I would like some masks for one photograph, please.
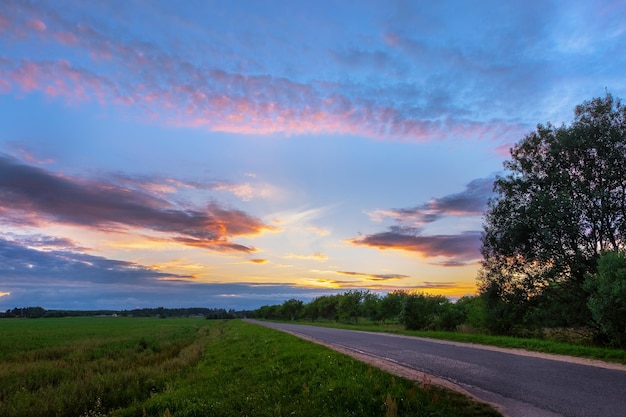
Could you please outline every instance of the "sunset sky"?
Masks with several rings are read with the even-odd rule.
[[[626,98],[626,3],[622,1],[198,1],[71,1],[0,1],[0,310],[37,305],[49,309],[129,309],[147,307],[218,307],[244,309],[360,288],[382,294],[395,289],[418,290],[457,298],[476,291],[482,215],[510,146],[541,123],[571,123],[575,105],[608,92]]]

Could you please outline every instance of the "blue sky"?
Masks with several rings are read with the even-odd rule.
[[[396,289],[423,291],[455,297],[475,293],[482,214],[509,147],[541,123],[569,123],[576,105],[609,92],[625,97],[626,3],[613,1],[451,1],[447,2],[371,1],[347,2],[241,1],[4,1],[0,10],[0,309],[28,306],[75,309],[203,306],[242,309],[358,288],[383,294]]]

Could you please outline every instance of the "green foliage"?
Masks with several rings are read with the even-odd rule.
[[[454,330],[463,320],[463,313],[453,305],[446,297],[430,295],[423,293],[409,293],[404,297],[400,321],[404,325],[407,330]]]
[[[280,312],[283,317],[293,321],[300,316],[303,310],[303,302],[295,299],[291,299],[284,302],[281,307]]]
[[[485,301],[483,297],[475,296],[465,296],[456,301],[455,305],[462,314],[462,322],[470,326],[476,330],[488,329],[488,313]]]
[[[312,321],[316,321],[321,319],[325,320],[338,321],[338,312],[339,296],[334,295],[332,296],[324,296],[318,297],[313,300],[304,306],[304,316]]]
[[[362,316],[367,318],[373,321],[377,321],[382,319],[381,303],[381,298],[376,294],[369,291],[364,291],[362,294],[361,312]]]
[[[300,317],[313,321],[324,320],[347,323],[358,324],[360,317],[373,321],[401,322],[409,329],[422,329],[453,330],[463,322],[467,316],[464,306],[454,304],[444,296],[429,295],[421,293],[409,293],[401,291],[394,291],[387,294],[383,297],[369,291],[350,290],[340,294],[318,297],[306,304],[296,300],[289,300],[281,305],[264,306],[250,313],[250,317],[278,320],[291,320]]]
[[[626,109],[608,94],[576,107],[574,122],[569,126],[540,125],[511,149],[511,159],[505,162],[506,174],[495,181],[496,197],[490,201],[485,219],[482,252],[484,258],[479,278],[480,289],[487,303],[492,331],[513,332],[519,325],[529,328],[545,326],[548,319],[551,325],[567,326],[588,324],[591,318],[583,285],[587,274],[594,274],[601,251],[618,249],[626,243],[626,214],[624,198],[626,194]],[[551,308],[551,314],[546,314],[546,308]]]
[[[349,290],[339,296],[339,301],[337,309],[338,314],[340,320],[348,322],[353,321],[354,323],[358,323],[358,319],[361,312],[361,302],[363,298],[363,292],[356,290]]]
[[[598,262],[598,273],[594,276],[588,276],[585,287],[590,294],[588,304],[595,320],[598,324],[601,332],[608,340],[610,344],[621,347],[626,347],[626,252],[611,251],[602,255]]]
[[[381,314],[381,318],[383,321],[388,320],[392,321],[399,320],[400,314],[401,314],[405,298],[407,297],[407,293],[403,291],[396,290],[389,293],[385,295],[382,299],[380,305]]]
[[[165,390],[169,380],[197,362],[201,357],[210,338],[204,327],[207,321],[199,319],[170,319],[166,320],[111,318],[73,318],[38,320],[0,320],[0,381],[0,407],[3,416],[81,416],[106,415],[107,411],[145,400]]]

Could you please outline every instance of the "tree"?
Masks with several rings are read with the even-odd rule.
[[[402,311],[403,304],[405,299],[408,295],[406,292],[399,290],[394,291],[390,292],[382,299],[380,304],[381,316],[383,321],[388,320],[398,320],[399,317]]]
[[[409,293],[404,299],[402,311],[400,317],[400,322],[404,325],[407,330],[450,330],[457,325],[451,323],[454,321],[453,314],[449,311],[452,307],[450,302],[446,297],[439,295],[430,295],[423,293]]]
[[[619,347],[626,347],[626,253],[622,252],[612,251],[602,255],[598,262],[598,271],[596,276],[588,276],[585,286],[590,293],[588,304],[594,319],[598,324],[601,334],[607,338],[609,343]]]
[[[626,241],[626,110],[619,101],[607,93],[604,98],[597,98],[576,107],[574,122],[569,126],[540,125],[511,149],[511,159],[504,162],[506,174],[497,178],[494,185],[495,196],[489,203],[485,219],[482,247],[483,262],[479,277],[480,292],[486,295],[486,306],[498,315],[492,323],[497,324],[501,330],[511,326],[511,321],[530,325],[542,306],[564,306],[556,309],[567,312],[558,318],[561,325],[585,324],[590,319],[586,292],[583,287],[587,275],[596,273],[598,258],[603,251],[623,248]]]
[[[361,305],[362,315],[367,318],[373,321],[380,320],[381,316],[381,301],[380,297],[376,294],[367,290],[362,293],[362,300]]]
[[[487,315],[484,298],[479,296],[463,296],[454,304],[462,312],[462,321],[474,329],[483,329],[487,328]]]
[[[281,310],[283,318],[293,321],[300,315],[304,308],[303,306],[303,302],[299,300],[295,299],[291,299],[284,302],[281,307]]]
[[[353,320],[355,324],[358,323],[358,318],[360,314],[361,306],[361,302],[363,298],[363,292],[356,290],[349,290],[341,295],[339,301],[337,308],[339,319],[346,321],[351,321]]]
[[[337,313],[340,295],[327,295],[318,297],[313,300],[305,306],[305,315],[313,321],[320,319],[332,320],[335,321],[339,318]]]

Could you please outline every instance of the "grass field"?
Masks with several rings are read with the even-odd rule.
[[[88,417],[113,416],[347,416],[499,416],[494,410],[460,395],[426,384],[418,384],[389,374],[323,347],[280,332],[235,320],[226,322],[196,319],[79,318],[58,319],[0,319],[0,408],[3,416],[67,416]]]

